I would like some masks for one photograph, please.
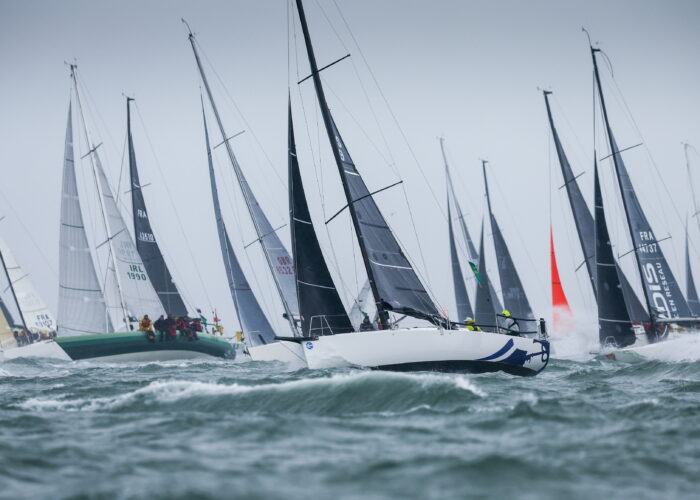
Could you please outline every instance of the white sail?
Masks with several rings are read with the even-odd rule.
[[[2,309],[0,309],[0,348],[4,348],[15,344],[15,340],[13,336],[12,331],[7,318],[5,316]]]
[[[145,267],[116,202],[96,150],[93,154],[107,223],[108,236],[113,257],[108,265],[114,263],[116,275],[117,284],[121,291],[121,298],[129,316],[139,319],[146,314],[153,318],[165,313],[161,302],[147,274]]]
[[[85,231],[78,192],[74,165],[73,136],[71,116],[71,108],[69,107],[65,146],[60,224],[59,259],[58,335],[74,335],[111,332],[112,328],[98,280]]]
[[[28,274],[24,272],[3,240],[0,238],[0,251],[3,255],[8,274],[16,295],[18,304],[20,308],[28,329],[35,332],[48,331],[56,330],[56,323],[54,317],[45,304],[37,292],[30,279]]]

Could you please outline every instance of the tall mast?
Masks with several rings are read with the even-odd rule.
[[[275,230],[267,231],[263,231],[253,211],[252,203],[255,201],[250,199],[249,195],[243,184],[248,182],[242,176],[237,160],[230,144],[230,137],[226,135],[222,120],[212,94],[209,83],[205,74],[198,51],[196,47],[194,34],[190,31],[188,37],[192,47],[198,69],[218,126],[230,161],[233,167],[244,197],[260,242],[264,246],[263,239]],[[290,325],[291,330],[296,334],[298,331],[295,319],[295,315],[292,311],[278,278],[276,271],[276,266],[289,266],[290,263],[273,263],[269,254],[266,248],[264,248],[265,257],[271,272],[285,311],[285,315]]]
[[[597,63],[596,54],[601,50],[590,46],[594,69],[594,74],[607,135],[611,150],[612,157],[616,172],[619,188],[622,194],[623,207],[624,207],[627,225],[630,233],[631,242],[634,247],[636,240],[631,220],[626,196],[624,196],[624,187],[622,183],[619,160],[619,152],[612,149],[616,148],[610,125]],[[650,303],[648,294],[645,291],[644,295],[647,309],[650,315],[652,329],[655,333],[655,310]],[[638,249],[634,248],[634,255],[637,262],[641,281],[645,283],[645,276],[641,261],[638,253]]]
[[[0,263],[2,266],[6,277],[14,300],[18,310],[23,327],[28,333],[29,331],[26,321],[15,292],[14,286],[11,280],[9,272],[6,265],[4,257],[0,249]]]
[[[303,33],[313,81],[325,127],[331,144],[335,144],[337,140],[320,76],[304,11],[302,0],[295,0]],[[362,236],[359,230],[359,222],[351,193],[347,184],[343,182],[344,193],[349,203],[348,207],[356,232],[369,283],[375,300],[378,315],[383,324],[388,324],[388,313],[383,306],[375,279],[374,272],[370,264],[367,251],[362,241]],[[336,147],[331,147],[334,157],[341,174],[343,178],[341,151]]]
[[[96,163],[93,154],[97,154],[97,147],[93,146],[90,139],[79,94],[76,73],[77,65],[71,63],[71,77],[73,80],[77,103],[80,115],[87,147],[89,148],[88,154],[91,164],[99,201],[101,215],[106,236],[109,246],[109,259],[114,270],[114,274],[116,281],[120,304],[122,310],[124,323],[126,330],[129,330],[130,323],[125,300],[123,294],[121,282],[115,260],[116,253],[113,244],[113,240],[106,214],[104,205],[102,189],[99,182]]]
[[[700,212],[698,209],[697,199],[693,182],[693,178],[691,170],[689,152],[691,145],[687,143],[683,143],[686,162],[686,166],[688,174],[694,211],[692,216],[696,221],[700,231]]]

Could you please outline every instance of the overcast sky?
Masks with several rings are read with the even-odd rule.
[[[441,306],[455,313],[448,256],[444,173],[437,137],[444,135],[462,206],[476,240],[485,206],[479,158],[489,158],[494,208],[537,316],[549,315],[549,251],[550,194],[559,264],[566,291],[578,315],[589,317],[595,312],[583,269],[575,272],[581,257],[551,143],[540,86],[554,90],[554,113],[569,155],[589,202],[592,197],[593,128],[591,63],[584,25],[613,62],[614,81],[607,66],[602,67],[613,123],[621,148],[644,142],[625,159],[657,237],[673,236],[662,245],[683,288],[683,219],[692,205],[681,140],[700,146],[699,34],[700,6],[697,1],[470,1],[336,0],[362,52],[360,52],[332,0],[309,0],[305,5],[320,66],[349,53],[352,57],[323,72],[329,101],[355,163],[372,191],[402,179],[404,184],[378,195],[376,200]],[[95,142],[104,142],[101,155],[115,186],[120,176],[125,130],[125,93],[136,97],[135,140],[142,181],[152,224],[178,283],[192,305],[217,308],[229,326],[237,326],[219,252],[209,192],[199,97],[200,83],[181,17],[185,17],[196,32],[229,135],[246,130],[233,144],[243,168],[274,227],[286,223],[286,99],[290,80],[299,156],[313,217],[347,304],[364,279],[346,215],[324,227],[323,221],[345,204],[309,81],[296,85],[308,72],[300,29],[288,22],[288,4],[281,0],[245,1],[0,1],[0,163],[2,174],[0,185],[0,232],[53,311],[56,307],[60,185],[70,80],[64,61],[77,60]],[[227,223],[248,275],[275,325],[285,331],[274,289],[256,244],[244,250],[254,234],[226,158],[218,150],[216,165]],[[618,254],[630,250],[609,163],[601,165]],[[96,209],[85,174],[88,163],[77,163],[85,196],[83,208],[89,220]],[[697,226],[691,227],[696,262],[700,243]],[[700,178],[700,156],[690,158]],[[634,275],[631,254],[622,263]],[[213,142],[221,140],[210,120]],[[623,97],[634,119],[626,115]],[[288,243],[288,227],[280,232]],[[607,152],[598,135],[599,150]]]

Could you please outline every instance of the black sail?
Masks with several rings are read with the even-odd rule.
[[[454,291],[458,318],[458,321],[462,321],[468,317],[472,317],[473,313],[467,292],[464,279],[461,268],[453,231],[451,209],[448,194],[448,228],[450,252]]]
[[[565,152],[553,119],[549,101],[550,91],[543,91],[544,95],[550,127],[566,190],[580,243],[584,256],[585,265],[594,294],[596,295],[596,285],[595,281],[596,271],[594,263],[595,247],[594,230],[595,232],[593,217],[586,203]],[[625,301],[631,318],[640,323],[648,321],[648,314],[622,270],[616,262]]]
[[[136,248],[145,266],[148,275],[166,312],[175,316],[183,316],[187,314],[187,309],[182,298],[179,293],[163,257],[151,227],[140,182],[134,148],[131,129],[130,103],[133,99],[127,97],[127,127],[129,160],[131,181],[131,192]]]
[[[496,219],[491,209],[490,196],[486,174],[485,161],[482,165],[487,198],[487,203],[493,236],[494,244],[498,267],[504,306],[514,317],[532,321],[521,322],[521,331],[534,332],[536,327],[533,312],[507,245]]]
[[[486,331],[495,331],[497,323],[496,314],[500,312],[500,304],[495,303],[493,299],[494,295],[490,292],[492,287],[488,274],[486,264],[486,255],[484,249],[484,226],[482,222],[479,250],[479,259],[478,270],[479,276],[477,283],[475,305],[475,322],[479,325]]]
[[[685,261],[686,268],[687,302],[693,316],[700,317],[700,303],[692,272],[689,250],[689,244],[688,240],[687,227],[686,228],[686,240],[685,244],[686,256],[686,263]]]
[[[594,165],[594,172],[595,194],[594,198],[595,212],[595,254],[597,293],[599,337],[601,344],[613,344],[619,347],[623,347],[635,343],[635,337],[631,320],[627,310],[619,278],[605,216],[597,166]]]
[[[296,275],[297,291],[303,336],[312,335],[348,333],[354,330],[333,281],[322,252],[311,218],[305,194],[297,157],[290,102],[289,109],[288,136],[288,174],[292,249]]]
[[[612,158],[625,210],[631,238],[639,269],[648,309],[654,317],[663,318],[690,317],[690,309],[673,274],[656,237],[643,211],[610,126],[595,54],[599,50],[591,48],[594,66],[594,72]]]
[[[378,313],[383,324],[388,320],[387,310],[427,320],[437,324],[445,324],[436,307],[398,243],[351,158],[328,108],[313,50],[301,0],[297,0],[296,3],[303,32],[313,80],[321,113],[341,179],[369,281],[377,306]]]

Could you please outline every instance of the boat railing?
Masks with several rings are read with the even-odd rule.
[[[312,337],[317,336],[332,335],[333,331],[327,319],[327,315],[318,315],[316,316],[312,316],[309,325],[309,330],[308,335]]]

